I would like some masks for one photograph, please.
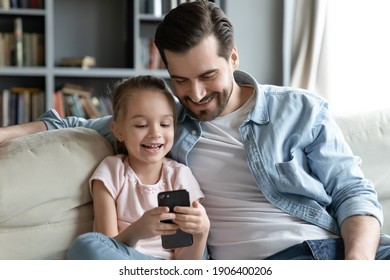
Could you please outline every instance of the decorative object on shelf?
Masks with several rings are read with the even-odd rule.
[[[96,60],[94,57],[90,56],[86,56],[82,57],[69,57],[61,59],[58,64],[60,65],[58,66],[71,67],[80,67],[83,69],[89,69],[90,67],[94,67],[96,64]]]

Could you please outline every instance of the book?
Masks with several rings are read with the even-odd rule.
[[[42,90],[38,88],[24,87],[12,87],[10,90],[11,98],[10,96],[9,111],[9,124],[17,124],[24,123],[32,121],[36,119],[43,113],[44,109],[44,94]]]
[[[96,118],[101,117],[105,115],[110,114],[110,109],[105,107],[107,106],[100,97],[94,96],[94,89],[70,83],[64,83],[61,89],[60,89],[55,93],[54,100],[55,104],[57,104],[55,108],[60,115],[67,116],[76,116],[86,118]],[[62,103],[64,105],[59,105]],[[64,109],[60,108],[63,107]]]
[[[62,93],[65,94],[74,94],[82,96],[86,98],[91,98],[91,97],[93,94],[93,89],[91,88],[81,86],[76,84],[70,83],[64,83],[61,89]]]
[[[66,117],[65,108],[64,104],[62,91],[59,89],[60,90],[56,90],[53,95],[53,104],[54,108],[60,116],[61,118],[65,118]]]
[[[2,121],[1,125],[4,127],[10,125],[9,113],[10,97],[10,93],[9,89],[3,89],[2,94]]]
[[[8,10],[10,7],[10,0],[0,0],[0,8],[6,10]]]
[[[80,67],[83,69],[87,69],[96,65],[96,60],[94,57],[90,56],[86,56],[82,57],[71,57],[63,58],[59,61],[58,65],[60,66],[69,67]]]
[[[19,67],[23,66],[24,65],[23,60],[23,28],[22,19],[21,17],[17,17],[14,21],[14,25],[15,45],[15,65]]]
[[[1,47],[0,57],[1,55],[0,62],[1,60],[0,66],[9,66],[14,65],[15,46],[14,33],[0,33],[0,41]]]
[[[43,43],[43,39],[42,41],[43,34],[37,33],[24,33],[23,36],[23,65],[26,66],[43,66],[44,62],[43,61],[42,53]]]
[[[94,105],[91,99],[92,98],[86,98],[82,97],[81,99],[80,97],[80,102],[85,113],[87,118],[97,118],[102,116],[102,115],[99,111]]]
[[[31,95],[31,119],[29,120],[34,121],[36,120],[44,113],[45,109],[45,96],[43,91],[38,91],[40,92],[36,92]]]

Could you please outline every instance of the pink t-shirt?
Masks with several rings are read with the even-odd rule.
[[[99,165],[92,176],[89,182],[91,188],[93,179],[102,181],[105,186],[115,200],[117,205],[118,231],[123,231],[126,227],[140,218],[144,212],[158,206],[157,198],[157,194],[162,191],[185,189],[189,192],[191,203],[196,200],[202,200],[204,196],[197,181],[188,167],[170,159],[166,158],[163,161],[163,166],[161,178],[155,185],[147,185],[143,184],[130,166],[126,155],[107,156]],[[171,259],[172,251],[162,248],[160,235],[149,239],[139,240],[133,248],[143,253],[160,258]]]

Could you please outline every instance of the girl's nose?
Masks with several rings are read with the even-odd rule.
[[[153,125],[152,127],[151,125],[149,132],[149,136],[155,138],[160,138],[161,136],[161,127],[158,125]]]

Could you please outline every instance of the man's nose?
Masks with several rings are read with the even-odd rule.
[[[198,81],[195,81],[191,83],[191,87],[190,92],[191,90],[190,96],[192,101],[198,103],[206,96],[206,92],[207,93],[203,83]]]

